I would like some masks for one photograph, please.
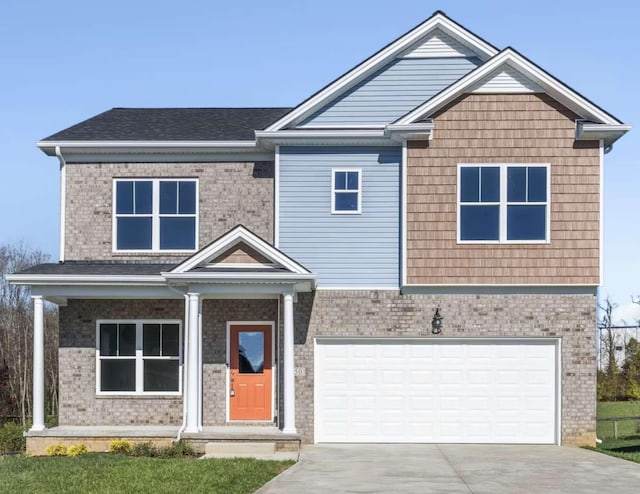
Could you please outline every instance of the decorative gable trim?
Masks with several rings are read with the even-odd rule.
[[[502,70],[498,70],[481,80],[471,88],[470,92],[477,93],[499,93],[503,94],[508,93],[544,93],[544,89],[511,66],[505,66]]]
[[[281,130],[296,124],[312,114],[330,101],[349,89],[405,51],[421,43],[423,39],[436,29],[451,37],[470,50],[481,59],[485,60],[499,52],[496,48],[452,20],[446,16],[443,12],[437,11],[428,19],[334,81],[313,95],[277,121],[264,130],[269,132]]]
[[[311,272],[279,250],[272,246],[255,234],[240,224],[227,233],[199,251],[172,269],[168,274],[185,274],[197,267],[204,266],[226,253],[235,248],[238,244],[243,243],[264,258],[269,260],[274,265],[281,266],[293,274],[311,274]]]
[[[477,51],[462,43],[446,33],[442,29],[436,28],[424,39],[420,40],[404,52],[397,58],[437,58],[460,57],[479,57]]]
[[[458,81],[396,121],[395,124],[410,124],[431,117],[434,113],[463,94],[473,91],[474,87],[485,78],[509,69],[514,69],[533,83],[539,86],[549,95],[583,118],[599,123],[611,125],[623,125],[620,121],[527,59],[512,48],[507,48],[497,55]]]

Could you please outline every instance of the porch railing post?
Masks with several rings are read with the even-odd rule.
[[[186,350],[186,397],[186,411],[185,432],[190,433],[199,432],[200,428],[199,420],[200,414],[198,409],[200,401],[199,394],[200,390],[199,381],[199,323],[200,297],[198,293],[188,293],[188,322],[187,326],[188,336],[187,340],[188,346]]]
[[[42,296],[32,296],[34,307],[33,359],[33,404],[32,415],[33,421],[31,431],[41,431],[45,429],[44,396],[45,392],[44,387],[44,305]]]
[[[284,293],[284,367],[283,371],[284,375],[284,422],[283,433],[297,433],[295,422],[295,390],[294,347],[294,328],[293,305],[293,293]]]

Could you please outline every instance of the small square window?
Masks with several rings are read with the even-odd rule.
[[[361,170],[357,169],[334,169],[332,172],[332,214],[359,214],[361,211]]]

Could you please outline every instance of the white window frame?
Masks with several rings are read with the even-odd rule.
[[[96,321],[96,394],[99,396],[181,396],[183,384],[183,369],[184,365],[183,356],[183,333],[181,320],[151,319],[102,319]],[[122,357],[116,356],[109,356],[101,357],[100,352],[100,326],[103,324],[136,324],[136,346],[135,356]],[[179,332],[179,357],[149,356],[143,356],[143,326],[146,324],[177,324]],[[136,391],[101,391],[101,366],[100,364],[102,359],[115,360],[122,359],[135,360]],[[144,391],[144,361],[148,359],[153,360],[178,360],[179,364],[178,369],[178,391]]]
[[[331,214],[342,215],[356,215],[361,214],[362,210],[362,168],[331,168]],[[357,190],[351,189],[336,189],[335,184],[336,172],[356,172],[358,175],[358,186]],[[336,210],[336,194],[345,193],[353,193],[357,193],[357,210],[350,211]]]
[[[160,178],[140,177],[138,178],[117,178],[113,179],[112,191],[112,236],[113,242],[112,249],[113,253],[160,253],[164,254],[179,253],[190,253],[198,251],[199,231],[199,180],[196,178]],[[195,214],[160,214],[160,182],[195,182]],[[117,182],[144,182],[152,182],[152,212],[149,214],[117,214]],[[160,217],[191,217],[195,218],[195,236],[193,249],[160,249]],[[118,249],[117,228],[117,220],[121,217],[152,217],[152,249]]]
[[[457,244],[550,244],[551,180],[551,165],[548,163],[459,163],[457,173]],[[500,184],[500,202],[461,203],[461,169],[467,167],[479,167],[477,168],[490,167],[499,168]],[[533,167],[547,168],[546,177],[547,181],[546,188],[547,193],[546,202],[507,202],[507,195],[508,188],[507,177],[507,171],[509,167],[522,167],[535,168]],[[546,206],[545,215],[545,239],[539,240],[507,240],[507,207],[511,205],[542,205]],[[461,240],[461,207],[464,205],[472,205],[474,204],[492,206],[499,205],[499,238],[496,240]]]

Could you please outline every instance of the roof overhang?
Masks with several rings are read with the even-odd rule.
[[[291,111],[265,129],[267,131],[274,131],[293,126],[323,106],[327,102],[348,90],[393,59],[421,39],[436,29],[440,29],[477,53],[479,58],[484,61],[498,53],[497,49],[476,35],[438,11],[422,23],[394,41],[343,75],[338,78],[303,102]]]
[[[617,125],[596,123],[580,120],[576,121],[576,140],[603,140],[605,146],[610,146],[633,127],[630,125],[619,124]]]
[[[70,153],[77,154],[124,153],[139,154],[170,153],[214,153],[255,152],[261,150],[255,140],[231,141],[102,141],[39,141],[36,146],[50,156],[56,156],[56,148],[66,154]]]
[[[427,122],[422,122],[410,124],[389,124],[385,126],[385,134],[392,140],[398,142],[409,140],[429,140],[433,138],[433,133],[436,125],[431,121]]]
[[[533,63],[511,48],[507,48],[497,55],[472,71],[424,103],[394,122],[403,125],[411,124],[433,116],[433,114],[460,96],[470,91],[474,85],[494,72],[508,66],[521,73],[541,87],[547,94],[584,119],[610,125],[623,125],[623,123]]]
[[[349,145],[396,145],[404,140],[410,139],[431,139],[435,126],[432,121],[402,125],[392,124],[384,125],[373,128],[350,128],[300,129],[269,131],[256,131],[256,140],[263,147],[271,149],[278,145]]]

